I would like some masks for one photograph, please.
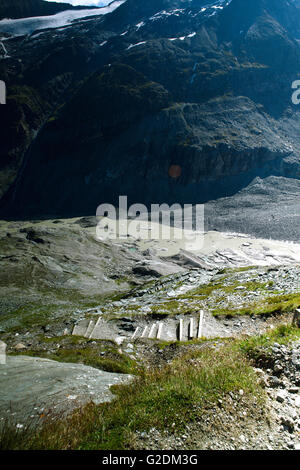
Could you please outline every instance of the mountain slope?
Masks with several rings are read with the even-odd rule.
[[[28,17],[43,16],[55,14],[62,11],[76,9],[83,7],[74,7],[68,3],[63,3],[49,2],[42,0],[0,0],[0,19],[7,18],[23,18]]]
[[[10,134],[6,140],[1,160],[6,160],[3,170],[11,167],[11,161],[23,162],[18,178],[1,202],[5,214],[68,214],[93,213],[101,202],[117,202],[118,194],[127,194],[130,202],[152,203],[173,202],[198,203],[236,193],[257,177],[279,176],[300,178],[299,109],[291,103],[291,84],[300,74],[300,54],[299,37],[300,11],[296,3],[285,0],[240,0],[208,2],[204,0],[182,1],[157,0],[150,2],[128,0],[110,15],[75,24],[63,30],[5,42],[10,58],[5,59],[7,79],[14,93],[9,98],[9,106],[0,109],[3,119],[17,107],[9,124]],[[25,151],[31,141],[30,132],[42,125],[42,120],[44,125],[24,158],[16,147],[13,135],[18,135],[19,147]],[[181,166],[181,175],[173,179],[169,171],[172,165]],[[32,93],[36,94],[34,110],[31,98],[24,107],[24,94]],[[28,138],[23,137],[25,128]]]

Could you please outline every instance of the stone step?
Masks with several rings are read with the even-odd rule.
[[[143,338],[147,337],[149,332],[148,333],[148,329],[151,327],[146,326],[142,329],[141,336]]]
[[[172,322],[167,324],[165,322],[161,322],[164,324],[160,333],[160,337],[159,338],[157,334],[157,339],[164,341],[170,342],[171,341],[176,341],[178,338],[179,323]]]
[[[158,325],[157,339],[162,339],[163,332],[163,328],[164,326],[163,322],[160,322]]]
[[[92,319],[89,323],[89,324],[86,331],[85,336],[86,338],[90,338],[90,336],[92,332],[94,329],[95,325],[95,321],[93,320]]]
[[[89,337],[90,339],[94,338],[94,332],[96,335],[96,331],[101,321],[101,317],[99,317],[94,325],[94,326],[91,332],[90,333]]]
[[[140,327],[137,327],[134,332],[131,338],[132,340],[136,338],[136,336],[137,338],[139,334],[141,329]]]
[[[80,321],[79,323],[75,325],[73,330],[72,335],[77,336],[85,336],[90,321],[87,319]]]
[[[158,329],[158,325],[157,323],[153,323],[150,328],[148,336],[149,339],[155,339],[157,336]]]
[[[199,317],[189,317],[180,319],[178,323],[174,321],[156,322],[146,325],[137,327],[131,337],[131,339],[145,338],[146,339],[156,339],[164,341],[188,341],[194,339],[203,337],[204,321],[204,311],[200,311]],[[86,319],[75,325],[72,335],[83,336],[92,339],[101,339],[114,340],[115,338],[120,336],[120,331],[115,327],[99,317],[97,320],[92,320]]]
[[[121,336],[119,331],[115,326],[115,328],[100,317],[91,332],[90,337],[92,339],[96,339],[109,340],[114,341],[116,337],[117,337]]]
[[[182,341],[186,341],[203,337],[204,313],[202,310],[199,317],[194,317],[182,319],[177,323],[163,322],[155,322],[151,324],[137,327],[132,336],[131,339],[143,338],[154,339],[158,339],[166,341],[173,341],[177,340]]]
[[[204,312],[205,311],[201,310],[199,320],[198,333],[197,335],[198,339],[202,338],[203,334],[204,317]]]

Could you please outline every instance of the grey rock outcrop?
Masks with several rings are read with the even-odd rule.
[[[6,365],[0,366],[0,381],[1,387],[0,408],[1,416],[6,417],[7,421],[26,426],[29,416],[38,420],[41,415],[46,416],[51,413],[57,416],[61,413],[69,412],[91,401],[97,404],[111,401],[114,397],[110,390],[110,386],[131,381],[132,376],[105,372],[79,364],[66,364],[46,359],[21,356],[12,357],[8,356]]]

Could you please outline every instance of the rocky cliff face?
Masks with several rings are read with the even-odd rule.
[[[291,101],[292,83],[300,74],[300,3],[283,0],[253,0],[211,1],[158,0],[152,1],[128,0],[111,14],[75,23],[70,27],[48,31],[26,37],[9,39],[4,42],[6,52],[0,63],[1,74],[8,82],[8,104],[0,109],[2,127],[5,131],[1,154],[3,188],[2,209],[7,214],[64,214],[94,213],[98,204],[105,202],[117,202],[119,194],[127,194],[130,202],[152,203],[173,202],[197,203],[233,194],[257,177],[280,176],[300,178],[299,110]],[[181,166],[180,176],[172,177],[169,170],[172,165]]]

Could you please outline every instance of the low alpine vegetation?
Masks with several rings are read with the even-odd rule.
[[[222,345],[210,343],[206,348],[196,348],[159,370],[149,370],[142,372],[132,385],[113,387],[118,399],[109,404],[96,405],[90,404],[76,412],[67,419],[48,419],[36,433],[17,430],[13,435],[11,429],[2,434],[2,448],[25,449],[129,449],[133,448],[133,437],[137,431],[146,432],[152,428],[177,434],[183,431],[186,425],[200,419],[206,411],[216,409],[220,400],[231,392],[238,392],[242,389],[245,396],[250,398],[254,396],[263,402],[264,394],[247,356],[241,349],[237,348],[237,343],[233,341]]]

